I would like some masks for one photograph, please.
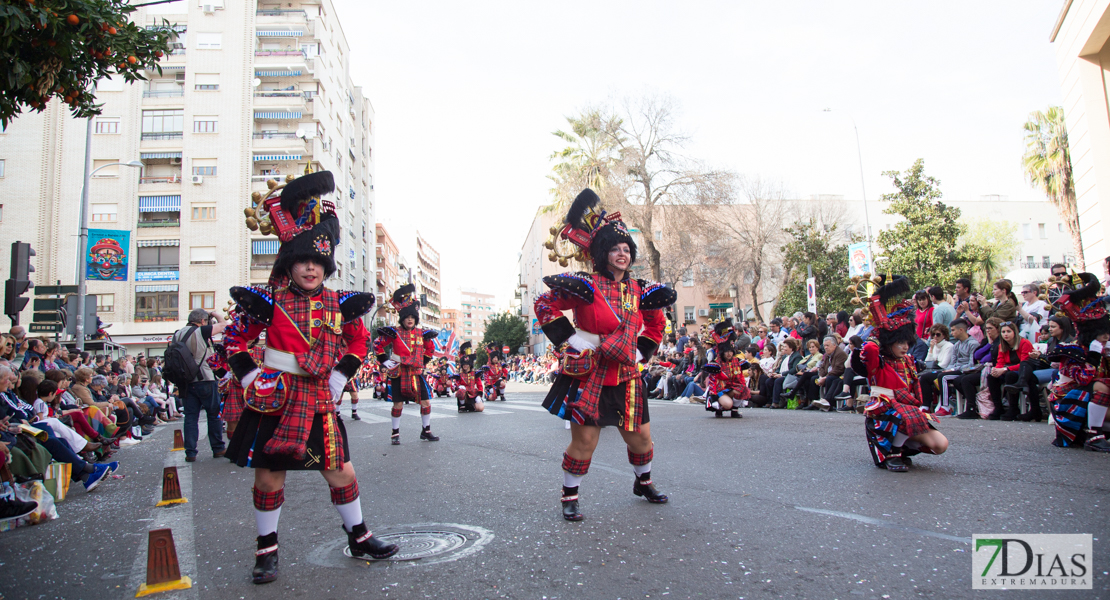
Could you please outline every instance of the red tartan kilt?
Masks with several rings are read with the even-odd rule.
[[[308,429],[305,455],[301,460],[289,455],[264,453],[262,449],[272,437],[280,422],[280,416],[263,414],[248,409],[243,414],[227,447],[227,456],[239,467],[262,468],[273,470],[324,470],[325,458],[331,458],[334,462],[341,463],[350,461],[350,454],[344,423],[338,415],[333,416],[335,425],[334,434],[335,442],[330,444],[324,423],[325,415],[314,415]]]
[[[280,415],[287,411],[289,406],[293,403],[309,403],[307,412],[310,419],[316,411],[316,407],[323,402],[331,403],[331,392],[327,380],[314,377],[293,376],[287,373],[284,377],[286,388],[286,400],[284,408],[280,411],[273,413],[266,413]],[[254,394],[253,385],[248,394]],[[250,410],[255,410],[249,406],[246,406]]]
[[[902,425],[899,432],[911,437],[924,433],[937,428],[934,422],[917,406],[895,402],[887,402],[886,405],[895,409],[902,419]]]
[[[223,402],[223,406],[221,412],[221,417],[224,421],[231,422],[237,422],[241,417],[245,405],[243,393],[243,388],[236,377],[233,374],[228,380],[220,385],[220,391]]]

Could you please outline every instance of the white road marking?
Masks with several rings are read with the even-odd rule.
[[[868,524],[897,530],[909,533],[933,537],[945,540],[958,542],[966,544],[970,544],[972,540],[965,538],[943,534],[923,529],[902,525],[892,522],[853,513],[796,506],[794,508],[802,511],[844,518],[857,521]]]

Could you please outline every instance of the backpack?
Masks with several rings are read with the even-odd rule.
[[[189,384],[196,380],[200,372],[200,368],[192,352],[186,342],[196,330],[196,325],[187,328],[187,333],[183,336],[179,336],[181,329],[174,335],[164,354],[163,378],[173,384],[180,392],[184,393]]]

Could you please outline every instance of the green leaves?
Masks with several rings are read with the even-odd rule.
[[[176,34],[168,29],[144,29],[130,22],[128,17],[136,8],[121,0],[38,0],[33,4],[23,0],[10,0],[0,6],[0,57],[5,71],[0,79],[0,121],[6,125],[25,109],[41,111],[55,98],[69,105],[73,115],[80,118],[100,113],[100,105],[95,103],[94,87],[97,81],[118,73],[128,82],[145,79],[143,70],[161,71],[157,61],[169,48],[169,41]]]
[[[812,268],[816,280],[817,304],[819,315],[849,309],[853,295],[845,290],[851,282],[848,274],[849,262],[848,245],[835,243],[837,226],[833,225],[826,229],[818,225],[815,217],[785,229],[790,240],[781,248],[784,260],[783,267],[787,274],[786,281],[780,293],[775,310],[776,314],[790,314],[796,311],[807,311],[807,302],[805,284],[808,275],[807,266]]]
[[[494,343],[500,346],[510,346],[510,353],[515,353],[519,347],[528,344],[528,329],[524,322],[521,318],[506,311],[492,317],[487,321],[482,345],[483,349],[486,344]]]

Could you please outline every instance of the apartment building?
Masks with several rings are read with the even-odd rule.
[[[133,18],[150,28],[168,20],[179,33],[173,51],[164,56],[161,73],[147,71],[149,81],[126,84],[120,77],[101,81],[96,92],[104,112],[92,122],[91,159],[95,174],[90,186],[89,228],[114,231],[127,262],[121,277],[88,281],[89,293],[96,295],[100,318],[111,325],[113,339],[138,351],[158,354],[192,308],[221,309],[227,305],[230,286],[265,282],[276,255],[278,239],[247,230],[243,218],[252,192],[267,192],[267,180],[303,173],[306,167],[333,172],[337,190],[331,196],[342,224],[342,240],[336,252],[338,271],[326,284],[341,289],[372,290],[369,232],[374,228],[373,108],[349,76],[350,50],[331,0],[272,2],[187,1],[139,8]],[[76,269],[85,267],[85,251],[76,247],[87,122],[72,119],[64,107],[53,101],[45,112],[21,115],[0,137],[0,197],[21,198],[0,219],[0,262],[6,263],[11,241],[30,242],[37,251],[35,281],[74,283]],[[111,166],[134,161],[142,167]]]
[[[377,300],[379,306],[389,301],[393,292],[407,281],[401,278],[400,268],[401,264],[401,257],[398,247],[384,225],[380,223],[375,223],[376,241],[375,245],[376,265],[375,287]],[[387,323],[396,325],[396,315],[383,311],[378,314]]]
[[[459,322],[460,310],[452,308],[451,309],[445,308],[442,311],[442,316],[441,329],[447,331],[454,331],[458,336],[459,332]]]
[[[441,286],[440,255],[417,230],[416,235],[416,268],[414,282],[422,300],[421,313],[421,324],[429,328],[438,328],[442,325],[441,310]]]
[[[458,330],[462,341],[471,341],[475,348],[479,346],[484,338],[486,323],[495,314],[494,303],[495,297],[491,294],[480,293],[473,289],[465,289],[461,289],[461,299],[459,313],[459,325]]]
[[[543,355],[550,344],[540,328],[534,310],[535,299],[546,290],[541,278],[550,275],[560,273],[566,270],[548,259],[549,250],[543,246],[550,236],[549,230],[563,216],[551,211],[545,212],[542,207],[537,210],[518,256],[518,265],[519,277],[518,286],[513,299],[519,301],[519,315],[525,319],[529,334],[528,344],[531,353]]]

